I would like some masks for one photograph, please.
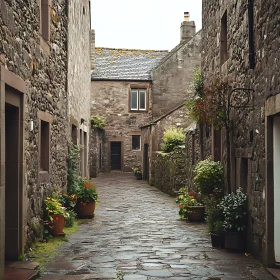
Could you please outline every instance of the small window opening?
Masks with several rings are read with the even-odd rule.
[[[254,134],[252,129],[249,133],[249,142],[252,143],[253,143],[254,138]]]
[[[221,65],[225,63],[223,62],[226,62],[228,58],[228,48],[227,37],[228,33],[227,28],[227,12],[226,10],[221,20],[221,33],[220,50],[220,59]]]
[[[132,150],[140,150],[141,148],[141,136],[139,135],[133,135],[132,138]]]
[[[42,38],[46,41],[50,41],[50,7],[49,0],[41,0],[40,21],[40,25]]]
[[[50,149],[49,151],[50,145],[50,125],[49,123],[42,120],[41,121],[41,126],[40,145],[40,170],[49,172],[49,157]]]

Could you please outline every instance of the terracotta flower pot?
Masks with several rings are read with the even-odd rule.
[[[56,236],[65,236],[65,233],[63,231],[65,223],[65,217],[62,215],[51,215],[52,219],[49,223],[49,231],[51,235]]]
[[[187,212],[186,217],[189,221],[194,222],[199,222],[203,220],[204,219],[205,211],[205,206],[188,206],[187,208]]]
[[[82,202],[78,202],[75,207],[75,210],[79,218],[92,218],[94,217],[94,213],[96,204],[95,201],[91,201],[93,202],[86,202],[88,203]]]

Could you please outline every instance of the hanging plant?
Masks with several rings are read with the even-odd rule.
[[[103,130],[105,126],[105,118],[101,116],[93,116],[91,119],[91,127],[93,128],[97,128]]]

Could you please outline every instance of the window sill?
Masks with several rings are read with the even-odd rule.
[[[148,110],[129,110],[130,113],[144,113],[148,112]]]
[[[141,152],[141,149],[132,149],[133,152]]]

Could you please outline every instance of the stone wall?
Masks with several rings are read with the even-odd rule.
[[[88,176],[88,160],[90,123],[90,115],[91,81],[90,83],[91,76],[90,71],[91,65],[90,61],[91,57],[90,50],[90,19],[89,0],[70,0],[68,6],[68,38],[67,42],[68,50],[68,72],[67,76],[68,82],[68,112],[69,124],[77,126],[77,139],[78,143],[84,146],[83,154],[81,158],[82,163],[81,165],[83,170],[81,171],[83,176]],[[72,128],[70,127],[68,131],[71,132]],[[84,121],[82,124],[82,118]]]
[[[171,195],[175,195],[178,190],[186,185],[185,160],[185,151],[184,147],[177,147],[173,152],[167,153],[157,152],[155,161],[154,162],[154,186],[166,193]]]
[[[66,90],[67,86],[66,76],[67,70],[67,9],[65,0],[53,0],[50,9],[50,41],[45,41],[40,34],[40,11],[39,2],[18,0],[14,1],[0,0],[0,65],[6,68],[26,82],[27,86],[24,102],[25,113],[24,118],[24,152],[26,167],[24,175],[24,209],[20,209],[24,217],[24,242],[25,248],[33,240],[34,236],[42,233],[43,198],[54,190],[66,189],[67,171],[66,161],[67,157],[66,132],[68,125],[66,116],[67,112],[66,104],[67,96]],[[50,137],[50,178],[45,182],[41,184],[39,165],[39,136],[38,132],[39,126],[38,112],[48,112],[52,117]],[[32,131],[28,128],[33,120],[34,126]],[[6,227],[1,219],[1,228]],[[1,205],[1,212],[6,212]],[[0,94],[4,94],[2,87]]]
[[[151,97],[150,82],[108,81],[92,81],[91,94],[92,101],[91,110],[92,116],[97,115],[105,117],[106,122],[104,140],[104,161],[103,165],[106,172],[110,171],[109,154],[109,146],[111,141],[118,141],[122,142],[123,148],[123,152],[122,159],[123,157],[122,171],[131,171],[131,168],[137,166],[141,166],[142,160],[142,150],[132,150],[132,135],[141,135],[140,127],[149,122],[151,118]],[[131,85],[141,88],[141,87],[148,88],[149,103],[148,110],[141,112],[134,112],[129,110],[129,97]]]
[[[278,64],[280,59],[279,38],[279,23],[278,23],[280,4],[279,0],[265,1],[267,0],[254,1],[253,13],[254,21],[254,51],[255,63],[254,67],[250,67],[249,54],[248,6],[246,1],[229,1],[203,0],[203,44],[202,67],[206,84],[210,83],[212,78],[218,76],[226,78],[231,86],[249,88],[254,90],[254,108],[232,110],[233,133],[231,135],[231,153],[232,181],[233,187],[243,186],[248,193],[249,224],[248,233],[248,248],[253,253],[266,261],[272,250],[266,251],[268,247],[268,235],[272,236],[270,232],[274,228],[267,224],[266,211],[270,210],[271,201],[267,206],[265,200],[273,199],[273,195],[268,198],[269,189],[266,180],[267,156],[265,148],[266,144],[265,134],[267,134],[265,104],[267,98],[280,93],[280,73]],[[221,19],[227,9],[227,38],[228,58],[226,62],[221,65],[220,53]],[[240,175],[242,161],[247,167],[247,182],[242,186]],[[227,150],[223,149],[224,157]],[[273,144],[268,142],[268,146]]]
[[[152,88],[153,114],[153,118],[156,118],[168,112],[183,103],[187,97],[190,83],[193,78],[195,69],[199,69],[201,60],[201,32],[197,32],[191,40],[182,42],[165,57],[157,68],[152,71],[152,76],[153,84]]]
[[[104,143],[105,141],[104,136],[104,131],[100,129],[96,128],[93,128],[91,132],[90,143],[89,159],[90,169],[90,178],[96,178],[99,172],[104,172],[105,168],[106,169],[104,164],[105,160],[105,148]]]

